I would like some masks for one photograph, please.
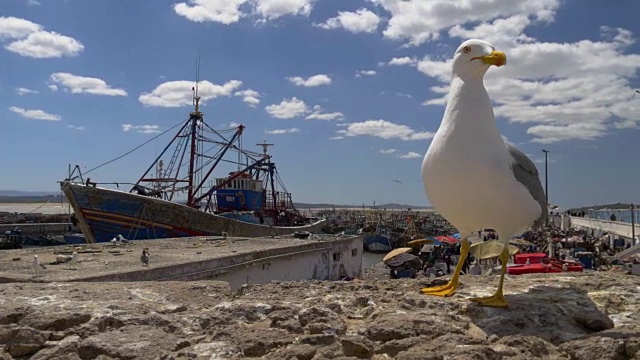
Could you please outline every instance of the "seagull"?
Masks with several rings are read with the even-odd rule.
[[[142,255],[141,253],[140,259],[143,265],[143,266],[147,266],[149,263],[149,255],[147,247],[142,249]]]
[[[468,238],[479,229],[488,228],[496,229],[501,243],[499,257],[503,266],[498,289],[492,297],[470,299],[485,306],[504,307],[509,306],[503,295],[504,277],[509,256],[508,240],[531,227],[536,228],[543,225],[547,215],[545,195],[534,163],[522,152],[504,141],[497,127],[490,99],[484,86],[483,79],[485,73],[492,65],[498,67],[506,64],[506,55],[487,42],[480,40],[472,39],[464,42],[456,50],[452,63],[452,75],[447,104],[441,124],[430,145],[422,163],[422,175],[426,195],[435,209],[461,233],[461,255],[452,278],[447,285],[422,289],[422,293],[440,296],[452,296],[459,285],[459,275],[469,251],[478,250],[490,241],[470,245]]]
[[[399,184],[402,184],[402,181],[396,179],[392,179],[391,181]]]
[[[33,263],[34,277],[37,277],[42,276],[42,272],[41,271],[42,269],[46,269],[46,266],[40,263],[40,261],[38,255],[34,255]]]
[[[76,265],[78,262],[78,253],[74,251],[72,254],[71,259],[69,262],[69,268],[75,270],[77,270]]]

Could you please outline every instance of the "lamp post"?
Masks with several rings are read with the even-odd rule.
[[[547,207],[546,211],[549,212],[548,206],[549,202],[548,189],[548,155],[549,151],[544,149],[542,151],[544,152],[545,156],[545,198],[547,206]],[[546,227],[550,226],[549,225],[549,217],[547,213],[546,222]]]

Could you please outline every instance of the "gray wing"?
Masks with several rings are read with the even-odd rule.
[[[539,174],[535,164],[522,152],[513,146],[506,144],[514,163],[512,167],[515,178],[527,188],[535,200],[539,203],[542,210],[540,217],[533,222],[533,229],[543,227],[547,219],[548,207],[546,200],[545,192],[538,176]]]

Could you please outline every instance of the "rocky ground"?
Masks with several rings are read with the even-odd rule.
[[[265,285],[249,285],[232,294],[226,283],[206,281],[199,282],[127,283],[14,283],[0,285],[0,359],[225,359],[248,358],[309,360],[314,359],[562,359],[609,360],[640,359],[640,277],[613,273],[555,274],[527,275],[507,278],[506,285],[510,309],[482,308],[468,301],[469,297],[493,293],[497,282],[497,277],[463,277],[463,286],[454,297],[443,299],[419,294],[418,290],[429,282],[425,279],[384,280],[382,272],[374,277],[369,271],[369,279],[349,282],[282,282]]]

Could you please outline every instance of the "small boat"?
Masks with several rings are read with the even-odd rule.
[[[23,247],[23,239],[22,235],[21,230],[16,228],[17,229],[8,230],[4,232],[4,233],[0,235],[0,250],[19,249]]]

